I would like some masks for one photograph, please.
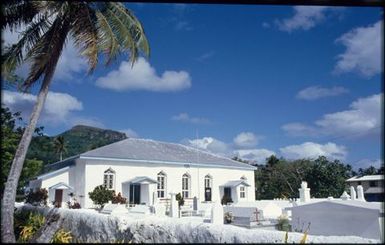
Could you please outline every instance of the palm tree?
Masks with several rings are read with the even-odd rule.
[[[11,0],[2,4],[2,30],[8,27],[12,31],[24,24],[27,28],[21,34],[20,40],[15,44],[5,49],[2,59],[2,72],[11,72],[27,60],[31,65],[29,75],[23,83],[23,89],[28,90],[32,85],[41,84],[28,126],[25,130],[18,146],[5,187],[2,203],[1,218],[1,233],[3,242],[15,242],[13,212],[17,185],[29,145],[46,98],[55,69],[67,39],[72,38],[84,57],[88,60],[90,73],[94,70],[98,62],[100,51],[105,54],[106,66],[120,54],[126,51],[132,64],[138,59],[140,51],[149,57],[149,46],[143,28],[135,16],[120,2],[98,2],[94,3],[84,1],[80,2],[70,1],[19,1]]]
[[[66,154],[67,150],[66,145],[64,138],[64,136],[59,136],[55,138],[54,142],[54,146],[56,153],[59,153],[60,155],[60,161],[64,160],[63,159],[63,155],[64,151]]]

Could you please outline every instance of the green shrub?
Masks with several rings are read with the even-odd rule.
[[[28,242],[33,236],[36,232],[38,230],[43,226],[45,221],[45,217],[43,215],[39,214],[35,213],[37,214],[31,212],[29,215],[29,217],[26,223],[26,225],[22,226],[22,229],[19,236],[20,241],[24,242]]]
[[[290,231],[291,229],[291,225],[290,225],[288,217],[285,215],[280,215],[278,218],[278,220],[277,229],[281,231]]]
[[[60,229],[56,231],[51,242],[52,243],[68,243],[72,242],[72,236],[70,232],[66,232],[65,230],[61,229]]]
[[[92,192],[89,192],[89,196],[93,203],[100,206],[100,208],[103,208],[105,204],[112,200],[113,199],[114,191],[110,190],[109,190],[105,187],[106,186],[100,185],[96,187],[95,188]]]
[[[176,193],[176,199],[178,202],[178,204],[179,208],[184,205],[184,199],[181,194],[182,193],[178,193],[177,195]]]

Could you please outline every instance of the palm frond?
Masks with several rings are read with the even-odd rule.
[[[138,55],[138,51],[131,33],[130,30],[130,26],[124,24],[120,18],[110,9],[107,9],[106,14],[110,23],[110,25],[113,31],[123,50],[129,50],[130,52],[130,60],[132,64],[136,60]]]
[[[53,73],[65,43],[66,37],[69,31],[70,25],[69,18],[65,16],[56,16],[56,18],[49,30],[47,31],[30,51],[27,55],[32,58],[32,63],[29,74],[26,80],[23,85],[24,88],[29,88],[33,84],[44,74],[45,76],[50,75]]]
[[[131,11],[126,8],[125,8],[123,4],[119,2],[111,2],[110,4],[114,12],[122,22],[130,27],[131,34],[133,37],[134,41],[140,50],[148,57],[149,57],[150,53],[150,49],[147,38],[146,37],[145,32],[140,22]]]
[[[11,31],[20,27],[21,25],[30,23],[33,19],[39,12],[38,6],[35,2],[29,1],[6,1],[2,5],[2,15],[1,26],[2,30],[9,27]]]
[[[81,49],[81,55],[87,56],[89,67],[89,74],[95,69],[98,62],[98,49],[97,45],[98,41],[98,33],[96,27],[96,22],[97,18],[94,10],[87,5],[82,5],[79,9],[73,18],[75,19],[71,29],[72,36],[74,39],[75,45]]]
[[[119,49],[119,45],[115,35],[108,21],[107,20],[105,15],[100,11],[96,11],[96,15],[98,20],[97,25],[99,42],[98,43],[100,47],[100,49],[104,50],[105,54],[109,56],[108,57],[106,61],[106,65],[107,65],[114,59],[115,59],[118,53]]]
[[[40,39],[42,34],[49,28],[50,24],[45,16],[41,16],[41,18],[37,21],[32,22],[27,28],[26,30],[21,33],[21,39],[17,43],[5,48],[2,57],[2,67],[6,73],[11,72],[25,61],[24,54],[29,52],[35,45]]]

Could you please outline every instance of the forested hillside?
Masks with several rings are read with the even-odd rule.
[[[45,136],[34,136],[27,155],[31,159],[35,158],[43,161],[44,165],[55,162],[60,160],[60,156],[55,146],[55,139],[61,135],[64,139],[64,145],[65,151],[63,151],[63,159],[72,156],[109,144],[128,138],[124,133],[111,130],[92,127],[88,126],[78,125],[56,136],[51,137]]]

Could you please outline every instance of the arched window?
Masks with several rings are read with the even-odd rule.
[[[205,176],[204,183],[204,188],[212,188],[212,176],[208,174],[208,175]]]
[[[115,171],[111,168],[110,168],[105,171],[104,172],[104,176],[103,187],[104,185],[107,189],[114,190],[115,188]]]
[[[211,199],[212,193],[212,176],[208,174],[207,174],[204,179],[204,190],[205,196],[204,194],[205,200],[206,201],[211,201],[212,197]]]
[[[185,173],[182,177],[182,197],[185,198],[189,198],[190,196],[191,180],[191,178],[189,174]]]
[[[162,171],[157,175],[157,182],[158,180],[157,188],[158,198],[165,198],[166,188],[167,178],[166,174]]]

